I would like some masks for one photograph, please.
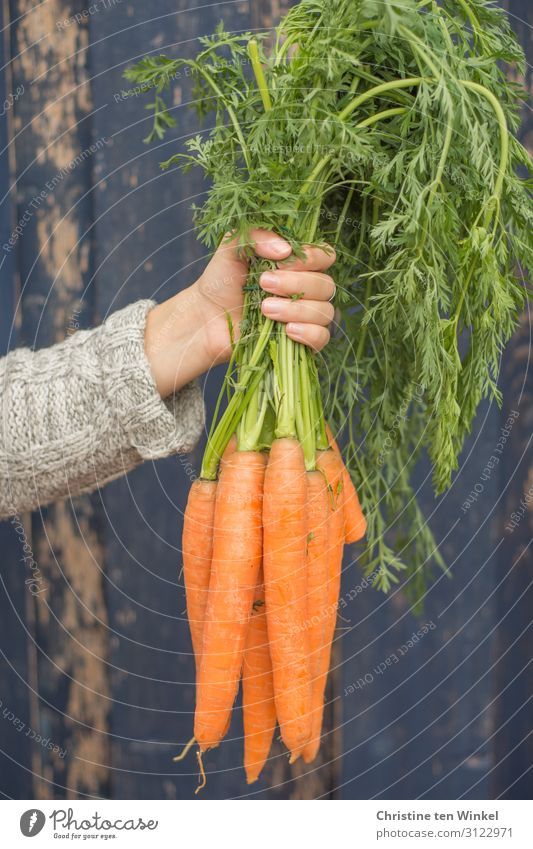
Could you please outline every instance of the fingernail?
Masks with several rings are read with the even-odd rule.
[[[262,309],[265,314],[272,318],[279,316],[281,312],[281,306],[278,300],[273,298],[266,298],[262,303]]]
[[[261,274],[260,280],[260,284],[262,288],[266,291],[277,291],[279,284],[279,277],[273,272],[268,272],[268,271]]]
[[[290,245],[284,240],[278,237],[274,237],[269,242],[269,246],[273,252],[281,256],[285,256],[290,249]]]
[[[296,337],[301,338],[304,332],[304,325],[299,323],[289,322],[286,326],[286,333],[292,337]]]

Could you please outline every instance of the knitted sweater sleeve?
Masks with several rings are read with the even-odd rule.
[[[15,350],[0,361],[0,518],[45,504],[54,500],[90,491],[128,472],[143,461],[191,450],[200,436],[204,423],[204,407],[199,387],[193,382],[163,402],[158,393],[144,351],[144,333],[147,313],[155,304],[151,301],[140,301],[111,315],[101,326],[89,331],[79,331],[64,342],[37,352],[26,349]]]

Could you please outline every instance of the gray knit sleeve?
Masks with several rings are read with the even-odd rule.
[[[155,304],[151,301],[140,301],[111,315],[100,327],[89,331],[79,331],[68,339],[50,348],[34,352],[28,349],[19,349],[0,360],[0,390],[2,421],[0,431],[0,518],[62,498],[90,491],[127,472],[143,461],[191,450],[200,436],[204,423],[204,409],[200,388],[193,382],[165,401],[158,395],[144,351],[144,333],[147,313]]]

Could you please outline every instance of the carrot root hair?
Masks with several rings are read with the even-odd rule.
[[[204,789],[207,783],[206,776],[203,764],[202,753],[200,749],[198,749],[196,754],[199,768],[200,776],[200,781],[199,785],[195,791],[195,796]]]
[[[178,762],[184,760],[184,759],[192,748],[196,741],[194,735],[187,743],[184,747],[181,753],[173,758],[173,762]]]

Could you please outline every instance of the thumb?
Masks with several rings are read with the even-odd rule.
[[[288,258],[292,253],[291,245],[283,238],[279,235],[273,232],[262,229],[253,229],[250,233],[250,240],[248,244],[259,257],[275,261],[279,261]],[[241,252],[243,245],[239,245],[239,239],[231,233],[226,233],[220,244],[218,251],[230,251],[230,258],[242,259]]]

